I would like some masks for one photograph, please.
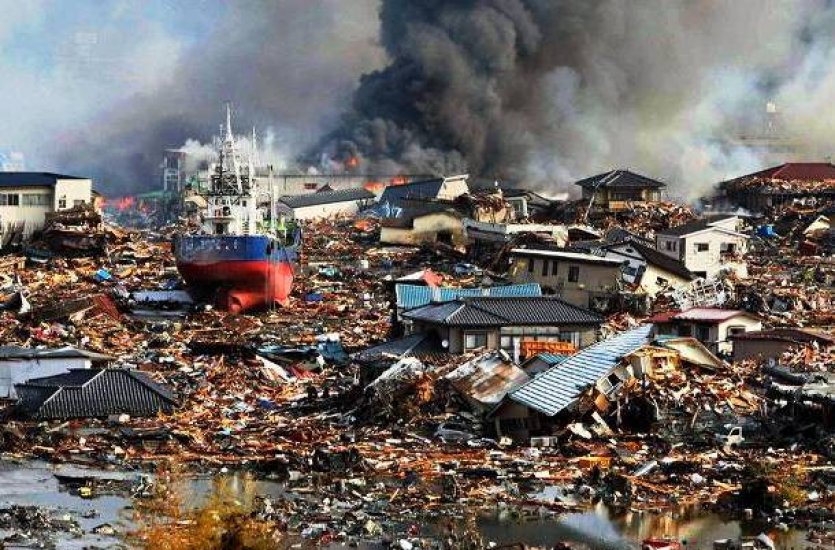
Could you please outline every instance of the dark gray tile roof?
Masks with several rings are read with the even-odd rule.
[[[555,297],[489,297],[465,298],[442,304],[432,304],[404,313],[405,318],[432,323],[453,326],[514,326],[537,325],[571,325],[578,324],[599,325],[604,320],[600,316],[588,310],[575,306]]]
[[[661,188],[666,187],[666,183],[626,170],[614,170],[577,181],[575,184],[584,188],[624,188],[636,189],[645,188]]]
[[[444,182],[443,177],[434,179],[387,187],[381,196],[379,201],[381,204],[387,202],[394,204],[405,199],[426,199],[437,198],[439,192],[442,187]]]
[[[89,179],[80,177],[46,172],[4,172],[0,171],[0,187],[29,187],[54,186],[57,180],[74,180]]]
[[[386,356],[405,357],[419,357],[445,353],[440,340],[434,332],[413,334],[399,339],[389,341],[369,348],[353,355],[353,359],[359,362],[368,363],[380,360]]]
[[[695,220],[679,226],[662,230],[658,232],[659,234],[677,236],[683,236],[706,229],[713,223],[726,219],[734,217],[733,215],[719,215],[715,216],[710,216]]]
[[[135,417],[152,416],[161,411],[170,413],[176,404],[174,395],[169,388],[155,382],[146,374],[138,371],[125,369],[74,369],[65,374],[33,379],[15,386],[20,399],[19,408],[25,414],[41,420],[103,417],[120,414],[127,414]]]
[[[299,195],[283,196],[279,198],[280,202],[291,208],[297,208],[317,205],[374,199],[374,194],[363,188],[357,188],[355,189],[349,189],[319,192]]]

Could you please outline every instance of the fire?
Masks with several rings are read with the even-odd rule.
[[[137,202],[135,197],[131,196],[125,196],[120,198],[112,199],[106,201],[102,198],[102,207],[107,206],[116,209],[121,212],[131,209],[135,207]]]
[[[352,156],[348,158],[346,162],[346,166],[350,168],[354,168],[358,166],[359,164],[359,160],[356,156]]]

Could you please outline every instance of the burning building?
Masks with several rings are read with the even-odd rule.
[[[828,162],[816,163],[786,163],[720,183],[719,187],[728,201],[752,211],[760,211],[801,200],[805,201],[810,200],[814,201],[835,199],[835,165]]]

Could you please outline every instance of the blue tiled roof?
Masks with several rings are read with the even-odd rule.
[[[548,416],[554,416],[576,401],[580,393],[603,377],[619,364],[622,358],[646,344],[652,325],[645,325],[617,335],[586,348],[554,367],[544,372],[509,395],[512,400],[538,411]]]
[[[441,287],[435,288],[419,285],[397,284],[395,288],[398,308],[408,310],[427,305],[433,301],[440,302],[449,302],[459,298],[487,296],[498,297],[533,297],[542,295],[539,283],[527,283],[502,286],[498,286],[482,288],[455,288]]]

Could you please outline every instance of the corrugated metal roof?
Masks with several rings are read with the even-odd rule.
[[[555,415],[573,403],[584,389],[595,383],[618,365],[622,357],[631,353],[646,344],[652,325],[645,325],[617,335],[609,339],[597,343],[570,357],[565,361],[541,374],[528,383],[508,395],[515,401],[549,416]]]
[[[564,355],[544,352],[537,355],[536,358],[539,359],[552,366],[555,365],[560,364],[567,360],[572,355]]]
[[[432,302],[448,302],[464,297],[492,296],[497,297],[533,297],[542,295],[541,289],[538,283],[514,284],[513,285],[478,288],[462,288],[440,287],[433,288],[421,285],[397,284],[395,288],[398,308],[407,309],[412,309],[426,305]]]

